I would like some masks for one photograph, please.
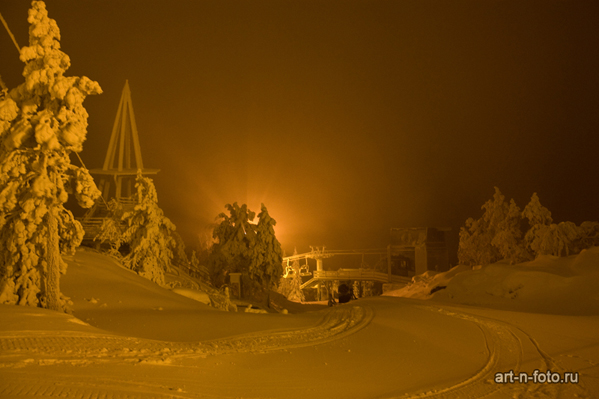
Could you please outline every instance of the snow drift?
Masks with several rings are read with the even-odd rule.
[[[457,266],[446,272],[441,273],[429,272],[413,278],[413,283],[398,290],[388,292],[384,295],[391,296],[424,299],[478,306],[538,313],[573,315],[599,315],[599,247],[593,247],[577,255],[562,257],[543,255],[532,261],[514,265],[503,261],[488,265],[475,267]]]

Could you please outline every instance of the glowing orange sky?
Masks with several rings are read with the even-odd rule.
[[[247,203],[257,213],[263,201],[279,224],[277,231],[287,252],[308,250],[308,245],[324,245],[332,249],[385,247],[390,227],[452,226],[452,246],[467,216],[480,217],[480,206],[493,195],[493,185],[524,208],[534,191],[559,221],[599,220],[599,194],[596,138],[599,131],[599,4],[594,1],[334,1],[132,1],[100,0],[80,2],[47,1],[50,17],[56,19],[62,34],[62,48],[73,60],[69,74],[87,76],[99,82],[105,93],[86,100],[90,126],[82,157],[90,168],[102,165],[124,80],[129,78],[145,166],[162,169],[155,179],[161,206],[188,240],[231,202]],[[22,64],[6,32],[0,32],[0,75],[11,88],[21,83]],[[21,45],[27,44],[27,1],[8,0],[1,3],[0,10]]]

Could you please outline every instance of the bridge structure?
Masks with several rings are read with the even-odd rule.
[[[405,284],[411,282],[411,277],[394,275],[391,272],[390,251],[390,247],[382,249],[342,250],[326,250],[326,248],[311,247],[311,251],[301,254],[297,254],[283,258],[284,267],[290,268],[290,262],[305,260],[305,265],[300,265],[301,275],[312,275],[312,278],[302,284],[300,289],[317,287],[322,283],[328,281],[375,281],[384,283]],[[367,268],[361,267],[357,269],[341,269],[333,271],[324,270],[323,265],[323,259],[341,255],[345,255],[362,256],[362,265],[365,265],[364,259],[365,255],[380,255],[381,258],[386,257],[387,262],[387,273],[382,272]],[[309,271],[308,259],[312,259],[316,260],[316,269],[311,274]]]

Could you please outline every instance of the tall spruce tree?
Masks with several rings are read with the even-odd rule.
[[[274,227],[277,223],[269,214],[265,205],[261,203],[261,211],[258,217],[258,222],[255,228],[256,236],[254,244],[252,260],[249,269],[249,276],[255,281],[262,285],[263,288],[268,290],[274,288],[279,281],[283,273],[282,260],[282,251],[281,246],[275,235]]]
[[[87,170],[70,164],[69,154],[80,152],[86,138],[88,114],[82,104],[86,96],[103,92],[98,84],[85,77],[65,77],[64,73],[70,66],[70,58],[60,50],[60,33],[56,22],[49,18],[43,1],[33,1],[29,14],[29,46],[21,48],[20,58],[25,64],[23,75],[26,82],[0,96],[0,238],[2,249],[0,256],[0,303],[39,306],[54,310],[67,310],[67,299],[60,294],[60,274],[66,272],[66,266],[59,253],[73,252],[80,243],[83,235],[82,226],[64,206],[69,194],[74,194],[81,207],[90,207],[100,194]]]

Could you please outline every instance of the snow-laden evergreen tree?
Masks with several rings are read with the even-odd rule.
[[[216,241],[213,245],[208,261],[208,266],[212,282],[216,287],[220,287],[224,282],[225,275],[231,272],[248,272],[252,257],[252,251],[255,239],[255,225],[250,222],[255,218],[255,213],[249,210],[246,204],[239,206],[236,202],[225,206],[229,213],[229,215],[222,213],[217,217],[222,221],[213,229],[213,236]]]
[[[87,170],[70,164],[69,153],[80,152],[87,133],[87,113],[82,103],[87,95],[102,93],[100,86],[86,77],[65,77],[64,73],[70,66],[70,59],[60,48],[60,33],[56,22],[49,18],[43,1],[33,1],[29,14],[29,45],[21,49],[20,58],[25,64],[23,74],[25,82],[0,97],[0,239],[2,246],[0,256],[0,303],[39,306],[55,310],[67,310],[67,300],[60,292],[60,274],[66,272],[66,265],[59,254],[74,251],[81,241],[83,234],[82,226],[63,205],[73,193],[82,207],[90,207],[100,194]]]
[[[497,221],[497,226],[496,231],[491,243],[499,252],[502,258],[509,260],[511,264],[522,262],[530,259],[530,255],[526,250],[523,240],[521,227],[520,227],[522,218],[520,208],[516,205],[515,201],[511,198],[509,207],[505,213],[503,218]]]
[[[525,236],[525,242],[530,251],[536,256],[542,255],[565,256],[578,253],[582,250],[599,244],[599,223],[595,222],[583,222],[580,226],[576,226],[573,222],[566,222],[554,223],[549,210],[541,205],[538,195],[534,193],[529,203],[525,208],[522,214],[528,221],[530,227]]]
[[[251,223],[255,217],[255,213],[249,210],[244,203],[241,207],[236,203],[226,205],[230,215],[223,213],[219,215],[220,223],[215,227],[213,236],[216,240],[209,257],[208,263],[212,281],[217,287],[223,284],[228,273],[234,272],[243,273],[242,279],[244,286],[244,292],[250,296],[263,299],[270,289],[275,288],[283,272],[281,247],[274,233],[274,226],[276,222],[269,214],[263,203],[257,224]]]
[[[184,242],[182,238],[178,232],[174,231],[171,233],[172,239],[172,246],[171,250],[173,254],[173,258],[172,261],[173,265],[177,267],[177,270],[183,270],[186,274],[189,270],[190,266],[190,262],[185,251],[186,247]]]
[[[576,252],[579,252],[584,249],[590,248],[594,246],[599,246],[599,223],[595,222],[585,221],[579,227],[579,237],[575,245],[576,247]]]
[[[144,277],[159,284],[164,285],[164,272],[170,268],[173,255],[172,249],[175,245],[172,234],[175,230],[175,226],[163,213],[158,204],[157,193],[152,179],[144,177],[139,170],[136,180],[137,198],[138,202],[132,211],[126,212],[121,216],[127,227],[116,244],[117,248],[124,244],[129,244],[130,251],[123,259],[123,264]]]
[[[522,213],[523,217],[527,218],[530,226],[549,225],[553,222],[552,216],[550,211],[545,207],[541,205],[539,198],[535,191],[532,196],[530,201],[524,209]]]
[[[548,254],[553,252],[551,248],[548,248],[549,242],[553,240],[546,239],[546,234],[550,231],[553,220],[551,216],[551,212],[545,207],[541,205],[537,192],[533,194],[530,201],[524,209],[521,215],[528,220],[529,228],[524,238],[527,248],[536,256],[543,254]]]
[[[258,215],[258,222],[255,228],[255,236],[252,260],[250,263],[248,272],[251,279],[259,283],[266,291],[275,288],[283,273],[282,260],[282,251],[281,246],[275,235],[274,227],[277,221],[270,216],[265,205],[261,203],[261,211]]]
[[[486,202],[482,207],[485,211],[482,217],[477,220],[470,218],[466,220],[466,225],[460,229],[460,236],[458,253],[458,257],[460,264],[467,265],[474,265],[489,264],[495,262],[501,258],[500,252],[492,243],[499,225],[505,218],[508,211],[508,207],[504,201],[505,197],[496,186],[493,199]]]
[[[507,259],[513,264],[530,259],[530,255],[526,248],[522,238],[522,231],[520,226],[522,219],[521,211],[513,199],[507,204],[504,196],[496,186],[495,193],[492,199],[483,204],[484,215],[478,220],[470,218],[466,221],[466,225],[460,229],[460,237],[458,253],[459,263],[465,265],[486,265],[502,259]]]

